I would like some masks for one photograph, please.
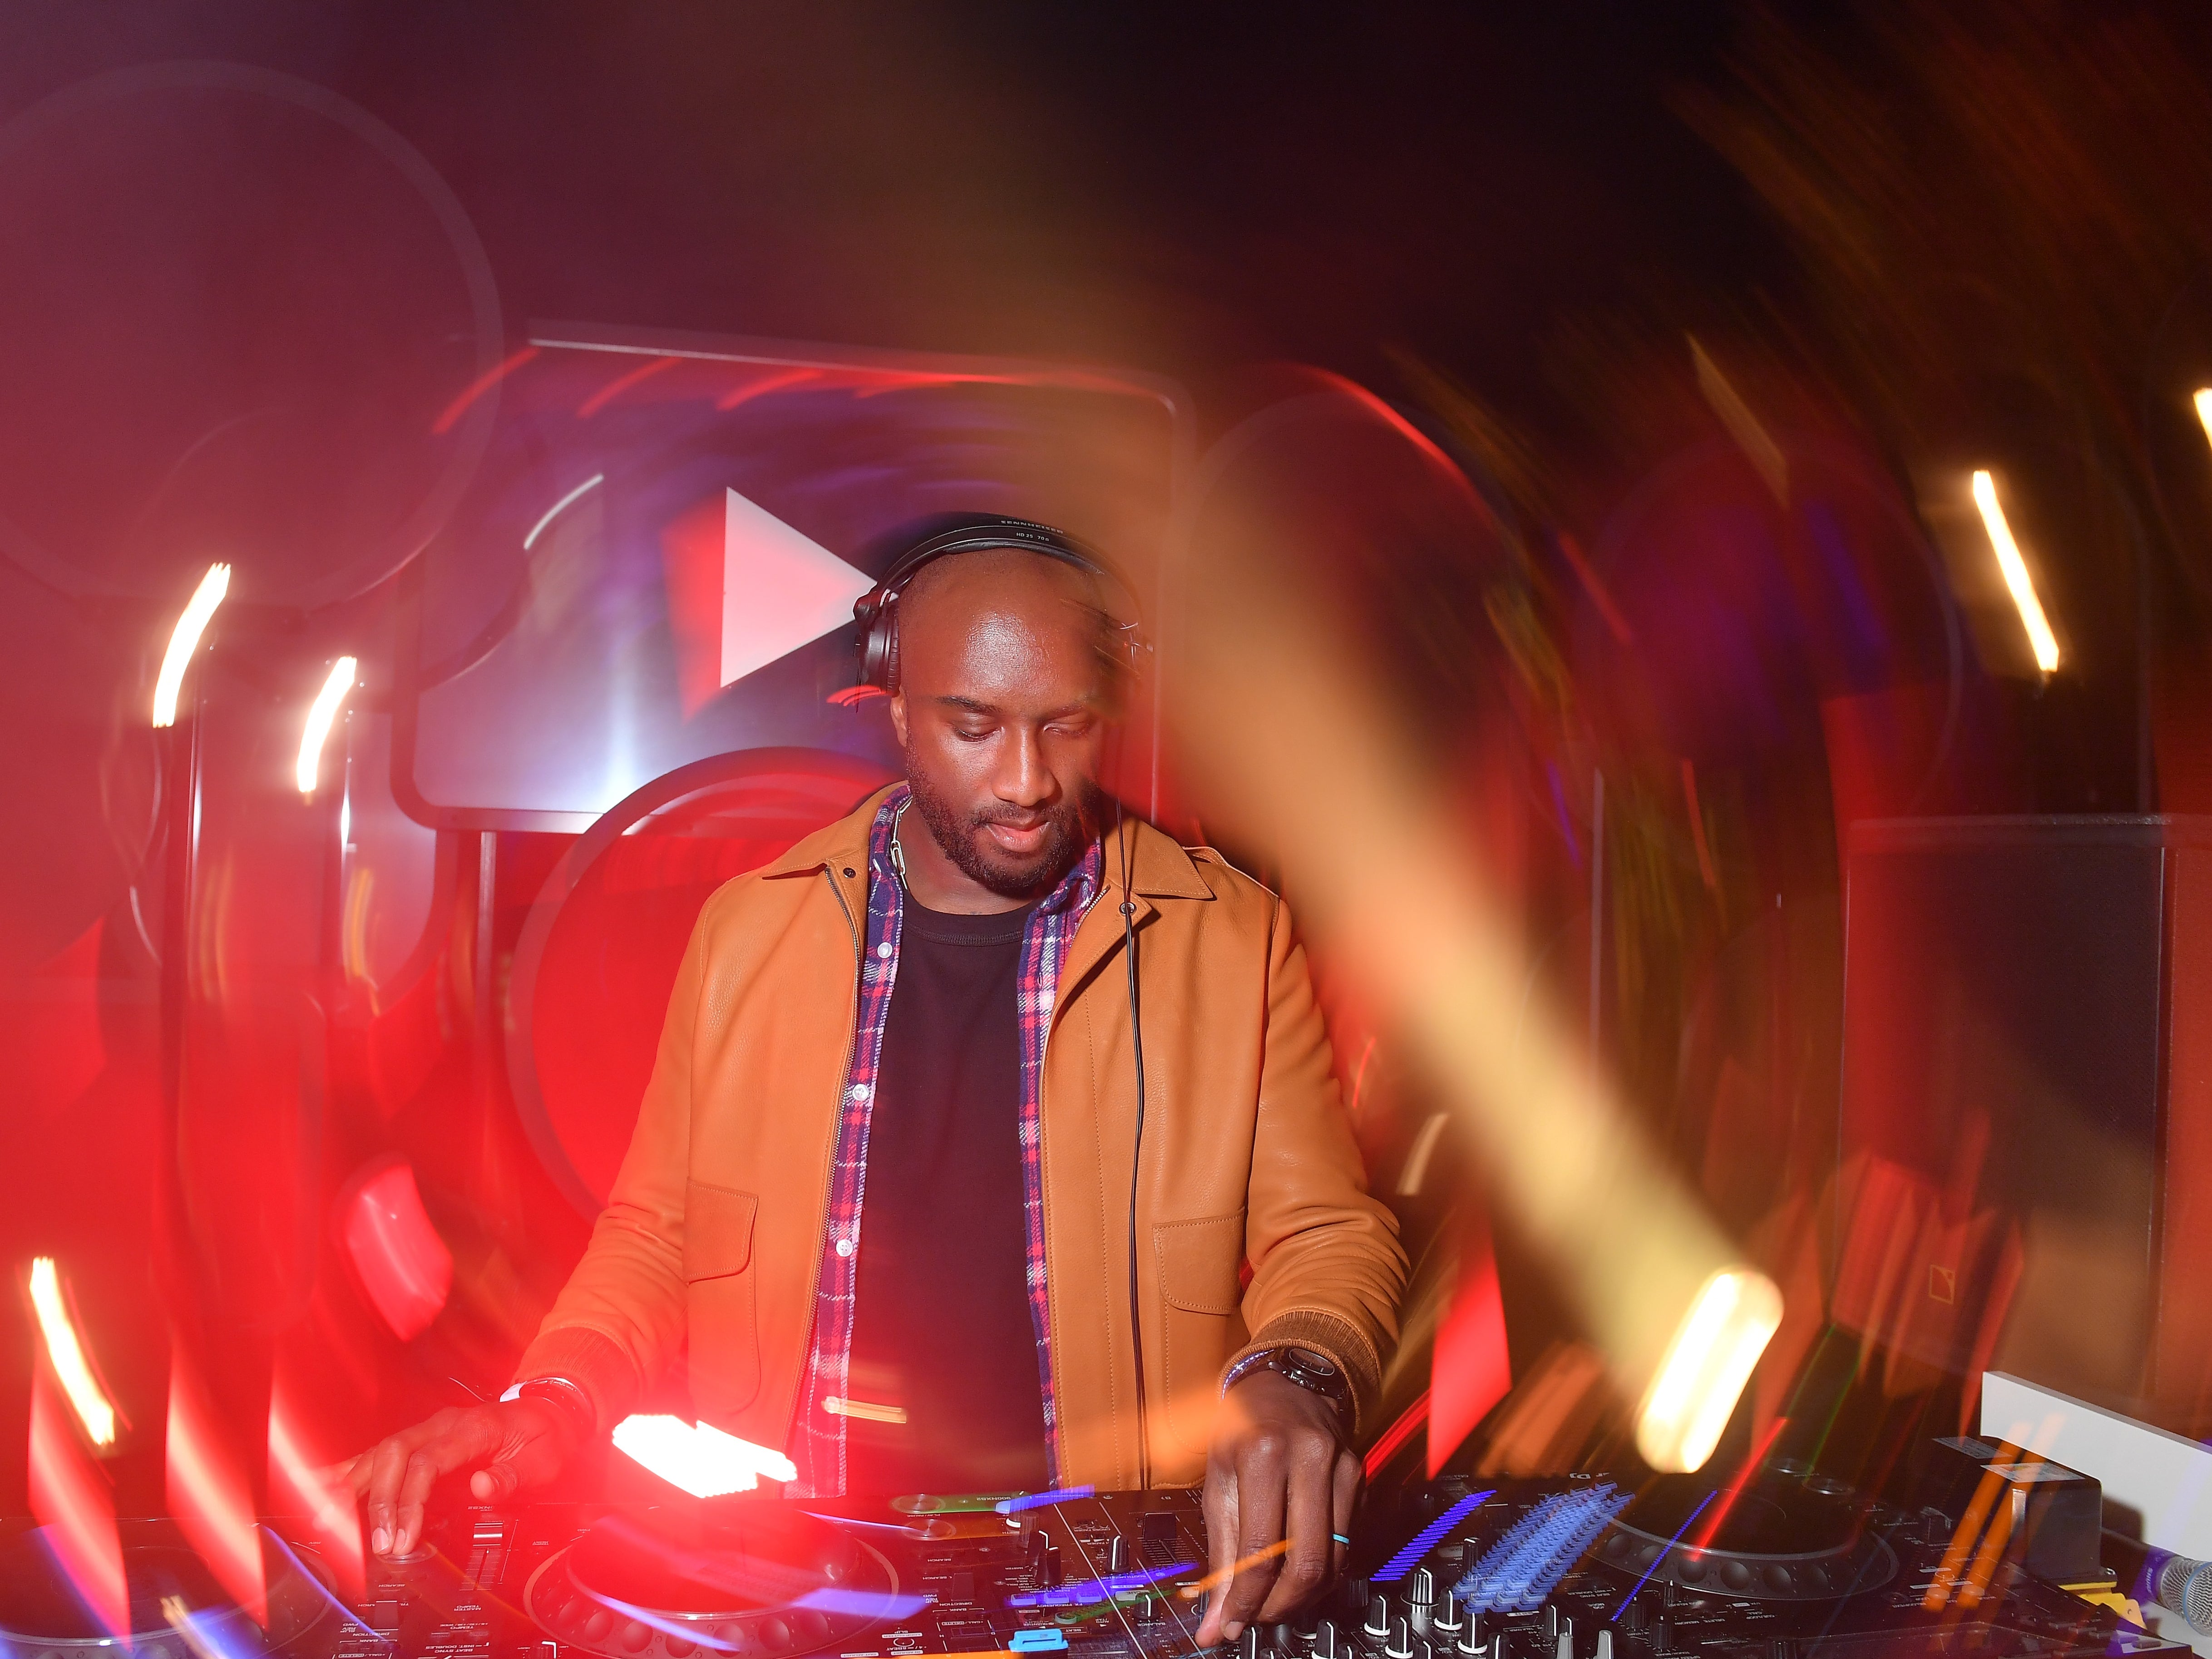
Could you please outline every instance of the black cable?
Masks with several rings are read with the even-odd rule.
[[[1135,1361],[1135,1396],[1138,1436],[1139,1486],[1150,1489],[1149,1443],[1146,1376],[1141,1332],[1141,1304],[1139,1274],[1139,1199],[1146,1097],[1132,876],[1131,837],[1124,832],[1121,803],[1116,795],[1116,835],[1121,845],[1124,884],[1121,911],[1124,925],[1125,951],[1135,1073],[1135,1112],[1129,1212],[1128,1284],[1132,1347]]]

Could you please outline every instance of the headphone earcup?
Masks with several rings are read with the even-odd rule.
[[[854,612],[857,627],[858,684],[874,687],[888,694],[890,688],[886,635],[889,629],[885,592],[878,586],[855,603]]]
[[[860,641],[860,684],[875,687],[889,696],[896,690],[898,659],[897,589],[879,589],[856,605],[856,613],[862,611]]]

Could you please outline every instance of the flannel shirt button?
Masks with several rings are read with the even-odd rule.
[[[892,946],[888,940],[880,942],[876,948],[876,953],[879,958],[889,958],[892,953]]]
[[[869,1086],[865,1084],[854,1084],[849,1090],[850,1097],[856,1100],[865,1100],[869,1097],[870,1091]]]
[[[855,1247],[851,1238],[840,1238],[836,1241],[834,1248],[836,1255],[841,1258],[849,1258],[854,1255]]]

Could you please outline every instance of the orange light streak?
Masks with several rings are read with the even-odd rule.
[[[2006,1485],[2002,1476],[1989,1469],[1984,1474],[1958,1524],[1923,1596],[1923,1606],[1927,1611],[1938,1611],[1947,1604],[1990,1510]]]
[[[2017,609],[2039,671],[2046,676],[2056,671],[2060,660],[2059,648],[1996,494],[1990,472],[1978,470],[1972,474],[1972,489],[2004,580]]]
[[[1285,1537],[1225,1567],[1178,1589],[1177,1594],[1184,1600],[1194,1600],[1211,1589],[1229,1583],[1238,1574],[1255,1565],[1285,1553],[1293,1547],[1293,1540]]]

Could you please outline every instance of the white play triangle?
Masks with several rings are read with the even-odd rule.
[[[854,602],[873,586],[872,579],[730,489],[726,495],[721,617],[720,684],[726,686],[834,629],[851,623]]]

